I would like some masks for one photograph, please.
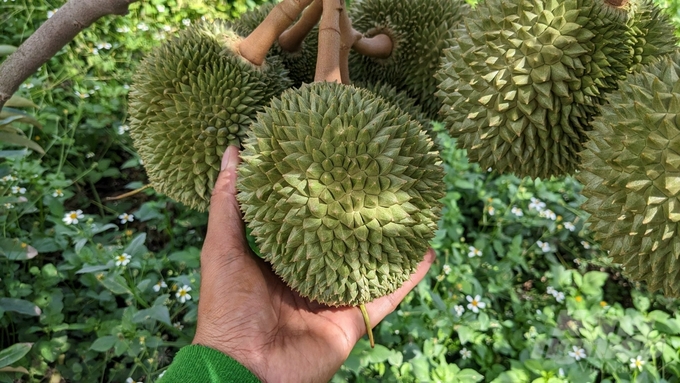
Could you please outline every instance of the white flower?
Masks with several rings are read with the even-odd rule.
[[[168,370],[166,370],[162,371],[158,376],[158,379],[162,378],[166,372]]]
[[[564,368],[559,368],[558,373],[558,374],[560,378],[564,378],[565,377],[565,373],[563,369]]]
[[[22,88],[29,89],[30,89],[34,87],[34,84],[32,83],[27,83],[22,85]]]
[[[553,295],[558,303],[562,303],[564,301],[565,297],[564,293],[562,292],[557,292],[553,294]]]
[[[52,194],[53,197],[57,198],[59,197],[63,197],[63,191],[60,189],[55,189],[53,193]]]
[[[454,308],[456,315],[460,317],[464,312],[465,310],[463,306],[461,305],[455,305]]]
[[[80,91],[75,91],[74,94],[79,97],[79,98],[84,99],[89,97],[89,94],[87,92],[83,93],[78,92]]]
[[[130,377],[129,376],[126,380],[126,383],[142,383],[142,381],[137,381]]]
[[[115,257],[116,263],[115,261],[116,266],[125,266],[130,263],[131,257],[130,255],[126,253],[123,253]]]
[[[551,295],[557,294],[555,293],[557,292],[552,286],[548,286],[546,290],[547,293]]]
[[[568,230],[572,232],[575,231],[575,227],[576,228],[574,224],[570,222],[565,222],[564,225],[564,227]]]
[[[576,359],[577,361],[586,358],[586,354],[584,349],[580,348],[577,346],[573,346],[573,352],[569,352],[568,355]]]
[[[523,212],[522,209],[516,206],[513,206],[511,210],[511,213],[519,217],[523,216]]]
[[[638,369],[641,371],[642,371],[642,367],[645,363],[640,355],[638,355],[637,358],[630,358],[630,368],[633,369],[637,368]]]
[[[92,152],[87,152],[89,153],[86,153],[85,157],[89,159],[90,158],[92,158],[96,155]]]
[[[437,276],[436,279],[439,282],[443,281],[445,277],[443,274],[441,274]]]
[[[481,299],[480,295],[476,295],[473,299],[473,297],[469,295],[465,297],[467,301],[470,302],[467,306],[467,308],[475,313],[479,313],[479,309],[484,309],[486,304],[484,304],[486,303],[481,301]]]
[[[126,224],[126,223],[134,221],[134,215],[126,213],[124,213],[120,215],[119,214],[118,219],[119,219],[121,224]]]
[[[26,192],[26,188],[16,186],[12,186],[11,188],[11,192],[14,194],[25,194]]]
[[[585,241],[581,241],[581,245],[582,245],[584,249],[590,249],[591,247],[589,243]]]
[[[84,218],[83,211],[79,209],[75,211],[70,211],[70,212],[66,214],[62,221],[68,225],[74,224],[78,224],[79,220]]]
[[[173,326],[179,330],[181,330],[185,327],[179,322],[175,322],[174,324],[173,322]]]
[[[495,215],[495,208],[491,206],[490,205],[487,209],[488,214],[491,216]]]
[[[123,135],[125,132],[129,131],[130,127],[127,125],[122,125],[118,127],[118,133],[119,135]]]
[[[166,9],[164,5],[160,4],[159,4],[157,5],[156,6],[156,7],[159,13],[161,13],[165,12]]]
[[[539,240],[538,242],[537,240],[537,244],[541,249],[544,253],[550,252],[552,250],[549,243],[545,242]]]
[[[52,17],[59,9],[57,9],[59,8],[47,11],[47,17],[48,19]]]
[[[482,257],[481,256],[483,255],[482,251],[478,249],[473,246],[469,246],[469,248],[468,257],[472,258],[476,256]]]
[[[177,299],[182,303],[184,303],[188,300],[191,300],[191,296],[187,293],[192,290],[190,286],[185,285],[180,288],[179,289],[176,294]]]
[[[182,20],[182,24],[186,26],[188,26],[192,23],[191,22],[188,18],[186,18]]]
[[[450,274],[451,270],[452,271],[451,267],[447,264],[445,264],[442,268],[443,273],[446,275]]]
[[[463,348],[460,352],[461,355],[463,359],[467,359],[471,358],[472,354],[471,351],[470,351],[465,348]]]
[[[125,33],[130,32],[130,28],[127,26],[122,26],[124,27],[119,27],[115,30],[119,33]]]
[[[3,183],[15,181],[16,181],[19,179],[14,176],[10,174],[11,175],[7,175],[1,178],[0,181]]]
[[[164,30],[162,31],[169,32],[173,29],[168,25],[163,25],[162,29]]]
[[[149,29],[149,28],[145,23],[141,23],[141,22],[137,24],[137,29],[144,31],[148,31]]]
[[[4,203],[4,205],[3,205],[6,209],[10,209],[14,208],[14,205],[13,204],[8,202],[9,203]]]
[[[529,206],[530,209],[533,209],[539,211],[539,212],[545,209],[546,205],[545,203],[541,201],[536,198],[532,197]]]
[[[127,90],[131,87],[127,84],[124,84],[123,87],[123,88]]]
[[[549,209],[544,209],[546,210],[541,210],[539,214],[541,217],[549,219],[554,221],[555,219],[556,221],[556,215],[553,211]]]
[[[160,288],[167,288],[167,285],[165,281],[161,280],[153,286],[153,290],[156,292],[158,292],[162,289]]]

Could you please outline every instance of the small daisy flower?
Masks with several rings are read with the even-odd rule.
[[[88,98],[90,96],[88,92],[81,93],[78,91],[74,91],[74,94],[80,98],[83,99]]]
[[[52,195],[54,198],[63,197],[63,191],[60,189],[55,189]]]
[[[494,216],[495,214],[495,208],[491,206],[490,205],[487,209],[487,213],[491,216]]]
[[[459,317],[463,314],[465,310],[463,306],[461,305],[455,305],[454,308],[455,311],[457,316]]]
[[[130,32],[130,28],[127,26],[122,26],[124,27],[120,27],[116,28],[116,31],[119,33],[126,33]]]
[[[555,221],[557,217],[556,215],[552,210],[548,209],[544,209],[539,212],[539,216],[548,219]]]
[[[609,306],[607,302],[605,301],[601,301],[600,304],[600,306],[604,309],[608,308]]]
[[[636,369],[636,368],[640,371],[642,371],[642,368],[645,363],[640,355],[638,355],[637,358],[630,358],[630,368],[632,369]]]
[[[545,253],[549,252],[552,250],[549,243],[545,242],[539,240],[538,242],[537,240],[537,244],[541,250]]]
[[[34,84],[32,83],[27,83],[22,85],[22,88],[26,89],[30,89],[34,87]]]
[[[159,4],[155,6],[157,7],[156,8],[159,13],[162,13],[166,11],[166,9],[164,5],[160,4]]]
[[[75,211],[70,211],[70,212],[66,214],[62,221],[68,225],[74,224],[78,224],[79,220],[84,219],[83,211],[79,209]]]
[[[469,295],[465,297],[467,298],[466,299],[469,303],[467,306],[467,308],[475,313],[479,313],[479,309],[484,309],[486,304],[484,304],[486,303],[481,301],[481,299],[480,295],[476,295],[473,299],[473,297]]]
[[[463,359],[467,359],[471,358],[472,354],[470,350],[468,350],[465,348],[463,348],[460,352],[461,355]]]
[[[181,302],[179,303],[184,303],[188,300],[191,300],[191,296],[188,292],[192,290],[190,286],[185,285],[181,287],[180,287],[176,294],[177,299]]]
[[[545,203],[541,201],[536,198],[532,197],[529,205],[529,209],[531,209],[539,211],[539,212],[545,209],[546,205]]]
[[[565,299],[565,296],[563,292],[557,292],[554,294],[553,295],[558,303],[562,303]]]
[[[158,292],[163,288],[167,288],[167,285],[165,281],[161,280],[153,286],[153,290],[156,292]]]
[[[564,225],[565,229],[570,230],[568,231],[574,232],[576,227],[575,226],[573,223],[569,222],[565,222]]]
[[[443,281],[445,278],[446,277],[442,274],[441,274],[437,276],[436,279],[439,282]]]
[[[47,13],[47,17],[48,19],[52,17],[59,9],[57,8],[58,9],[48,10]]]
[[[129,131],[130,127],[127,125],[122,125],[120,126],[119,126],[117,131],[119,135],[123,135],[125,132]]]
[[[131,259],[131,257],[130,255],[126,253],[122,253],[122,254],[116,256],[115,259],[116,263],[115,261],[116,266],[125,266],[130,263]]]
[[[573,346],[573,351],[569,352],[568,355],[574,358],[578,361],[586,358],[586,354],[584,349],[580,348],[577,346]]]
[[[126,380],[126,383],[142,383],[142,381],[137,381],[130,377],[129,376]]]
[[[589,243],[585,241],[581,241],[581,245],[582,245],[584,249],[590,249],[591,247]]]
[[[137,25],[137,29],[144,31],[148,31],[149,29],[149,27],[144,23],[138,23]]]
[[[158,379],[162,378],[166,372],[168,370],[166,370],[162,371],[158,376]]]
[[[186,18],[182,20],[182,24],[185,26],[189,26],[191,23],[190,19]]]
[[[9,203],[4,203],[4,205],[3,205],[6,209],[10,209],[14,208],[14,205],[13,204],[8,202]]]
[[[90,158],[92,158],[96,155],[92,152],[87,152],[89,153],[86,153],[85,157],[89,159]]]
[[[469,246],[469,248],[468,257],[472,258],[476,256],[482,257],[481,256],[483,255],[482,251],[478,249],[473,246]]]
[[[564,378],[565,377],[565,373],[563,369],[564,368],[559,368],[558,373],[558,374],[560,378]]]
[[[523,216],[523,212],[522,209],[516,206],[513,206],[511,210],[511,213],[518,217],[519,217]]]
[[[163,25],[162,29],[164,30],[162,31],[169,32],[172,30],[171,26],[167,25]]]
[[[26,188],[17,186],[12,186],[11,188],[11,192],[14,194],[25,194],[26,192]]]
[[[174,324],[173,322],[173,326],[179,330],[181,330],[185,327],[179,322],[175,322]]]
[[[546,290],[547,293],[551,295],[553,295],[557,292],[552,286],[548,286]]]
[[[121,224],[125,224],[129,222],[133,222],[134,220],[134,215],[126,213],[124,213],[120,215],[119,214],[118,219],[119,219]]]
[[[446,275],[450,274],[451,270],[452,271],[451,267],[447,264],[445,264],[442,268],[443,273]]]

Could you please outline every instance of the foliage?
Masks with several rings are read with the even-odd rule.
[[[150,383],[163,371],[178,348],[190,342],[194,333],[200,280],[198,260],[208,218],[149,190],[119,201],[105,199],[142,186],[147,181],[124,124],[128,85],[139,59],[157,43],[200,17],[225,17],[255,4],[249,1],[219,2],[215,9],[211,2],[155,0],[136,3],[127,17],[105,18],[86,30],[24,83],[18,94],[40,107],[25,109],[40,122],[42,130],[27,124],[17,125],[24,135],[43,148],[45,153],[12,147],[0,147],[0,324],[0,382],[39,381],[121,382],[130,377]],[[475,382],[628,382],[677,381],[680,332],[676,303],[646,292],[643,286],[629,284],[590,239],[585,229],[578,184],[571,178],[532,182],[490,172],[468,163],[449,137],[438,134],[447,173],[446,208],[434,244],[440,257],[427,278],[375,331],[378,344],[374,350],[362,339],[333,381],[376,382]],[[0,46],[21,44],[63,1],[7,0],[0,10]],[[479,294],[478,313],[469,307]],[[644,362],[639,369],[631,360]]]

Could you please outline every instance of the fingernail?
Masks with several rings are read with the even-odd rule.
[[[236,146],[229,146],[225,152],[224,152],[221,164],[221,171],[223,171],[229,167],[232,162],[234,163],[237,162],[233,160],[235,160],[238,153],[239,148]]]

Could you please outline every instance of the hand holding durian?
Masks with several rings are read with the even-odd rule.
[[[589,201],[585,205],[604,248],[627,267],[626,274],[674,296],[680,295],[678,226],[680,215],[677,127],[675,116],[679,82],[668,66],[675,68],[679,56],[656,60],[676,50],[673,29],[650,0],[611,1],[603,0],[485,0],[472,11],[462,0],[356,0],[348,13],[340,0],[287,1],[248,14],[230,24],[219,22],[191,27],[149,56],[140,67],[130,99],[131,133],[155,189],[195,208],[205,211],[219,170],[219,161],[227,145],[243,145],[243,163],[238,171],[238,201],[265,259],[280,278],[304,298],[331,306],[360,306],[397,290],[416,269],[435,230],[444,189],[438,155],[423,126],[438,113],[472,160],[501,171],[537,178],[579,172]],[[644,139],[639,130],[664,120],[663,131]],[[661,76],[669,88],[635,78]],[[636,116],[611,111],[617,103],[624,103]],[[619,136],[615,150],[602,135]],[[349,85],[351,76],[373,91]],[[639,98],[641,87],[649,87],[650,96]]]

